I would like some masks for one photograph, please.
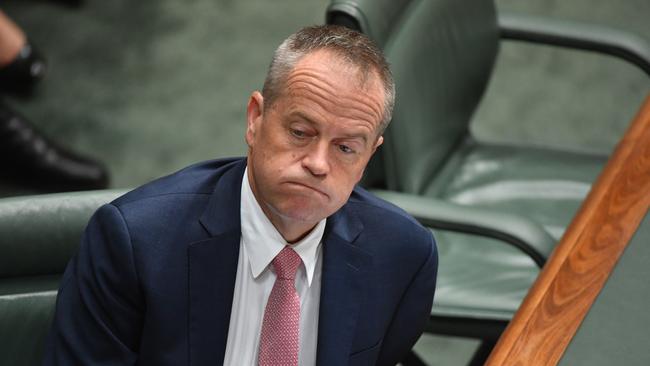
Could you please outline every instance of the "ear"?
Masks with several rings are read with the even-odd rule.
[[[251,95],[248,102],[247,109],[247,128],[245,137],[247,143],[249,147],[252,147],[255,139],[255,135],[263,119],[264,107],[264,100],[262,94],[258,91],[254,91]]]
[[[372,157],[376,151],[377,148],[382,144],[384,140],[383,136],[379,136],[376,141],[372,149],[369,160],[371,158],[373,158]],[[363,177],[363,173],[364,174],[366,169],[369,162],[370,161],[368,161],[366,165],[361,172],[356,182],[357,183],[359,183]]]
[[[373,148],[372,153],[374,154],[377,148],[382,144],[384,140],[383,136],[379,136]]]

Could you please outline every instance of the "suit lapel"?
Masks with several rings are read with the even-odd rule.
[[[241,182],[246,162],[242,160],[226,171],[220,179],[200,220],[205,229],[210,233],[211,237],[205,240],[191,243],[188,249],[189,313],[189,356],[191,365],[223,364],[228,333],[233,295],[236,278],[241,233],[240,218],[240,198]]]
[[[242,161],[233,164],[219,180],[200,221],[211,237],[191,244],[188,249],[189,315],[189,365],[222,364],[224,359],[238,262],[241,233],[240,217],[241,183],[246,163]],[[346,365],[350,353],[364,289],[364,274],[372,258],[369,254],[353,244],[363,228],[361,221],[344,207],[329,218],[323,239],[323,263],[319,318],[317,357],[317,365]]]
[[[350,353],[364,289],[363,285],[365,270],[369,264],[371,259],[370,255],[352,244],[363,228],[360,220],[353,214],[345,211],[345,207],[328,219],[323,241],[323,266],[319,316],[317,358],[317,365],[346,365]]]

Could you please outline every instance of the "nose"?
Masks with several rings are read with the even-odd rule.
[[[328,144],[320,141],[317,145],[316,143],[305,156],[302,161],[303,167],[307,170],[314,176],[318,177],[322,177],[326,176],[329,172],[330,168],[328,152]]]

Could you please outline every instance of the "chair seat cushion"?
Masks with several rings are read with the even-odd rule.
[[[578,209],[607,160],[604,156],[568,152],[537,148],[527,148],[469,143],[458,150],[441,171],[425,189],[424,195],[451,201],[458,204],[480,207],[525,216],[543,226],[554,238],[559,239],[570,221]]]
[[[439,270],[432,314],[438,316],[474,319],[509,320],[517,309],[540,270],[531,259],[512,246],[497,240],[473,235],[434,230],[439,253]]]

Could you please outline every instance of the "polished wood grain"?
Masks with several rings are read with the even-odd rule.
[[[565,350],[610,274],[619,258],[650,206],[650,94],[638,114],[622,139],[572,222],[516,314],[495,347],[486,364],[490,366],[513,365],[557,365]]]

